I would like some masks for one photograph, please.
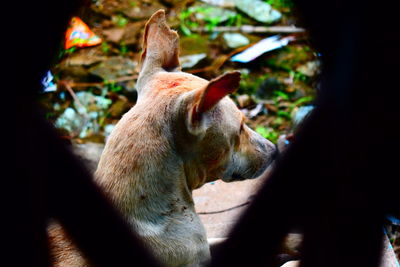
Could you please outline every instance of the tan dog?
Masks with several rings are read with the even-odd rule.
[[[160,10],[153,15],[146,24],[143,43],[142,68],[137,82],[138,96],[137,104],[122,117],[108,139],[97,169],[95,177],[148,247],[165,266],[198,266],[210,259],[210,253],[204,228],[195,210],[191,191],[206,183],[221,178],[227,182],[258,177],[271,164],[276,150],[274,145],[253,131],[244,124],[244,117],[231,99],[226,96],[236,90],[239,85],[240,72],[230,72],[210,81],[185,73],[181,72],[178,57],[178,35],[166,25],[164,10]],[[69,257],[59,257],[60,262]]]

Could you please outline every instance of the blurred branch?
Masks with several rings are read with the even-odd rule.
[[[105,82],[95,82],[83,83],[75,82],[70,80],[66,81],[67,80],[62,80],[57,83],[59,87],[60,86],[64,86],[68,85],[70,87],[100,87],[105,85],[108,83],[112,83],[123,82],[132,80],[136,80],[138,77],[139,76],[135,74],[135,75],[119,77],[119,78],[113,80],[109,80]],[[69,92],[68,87],[64,87],[68,90]]]
[[[72,88],[70,83],[67,82],[69,81],[61,81],[58,83],[58,87],[62,89],[67,90],[70,94],[78,108],[77,109],[78,113],[83,119],[80,124],[80,128],[81,130],[84,126],[89,120],[90,119],[88,115],[85,111],[87,110],[86,108],[79,99]],[[71,137],[74,138],[79,136],[80,131],[72,131],[71,133]]]
[[[255,44],[251,44],[241,47],[238,48],[230,52],[229,54],[225,55],[218,56],[212,63],[211,65],[203,68],[197,69],[185,70],[185,72],[192,73],[192,74],[210,71],[215,71],[222,67],[225,62],[231,57],[236,54],[254,45]]]
[[[306,29],[293,26],[260,26],[245,25],[241,26],[219,26],[211,28],[204,27],[192,28],[189,30],[196,32],[233,32],[254,33],[298,33],[305,32],[305,30]]]
[[[257,43],[253,43],[248,45],[240,47],[230,52],[229,54],[225,55],[221,55],[216,58],[211,64],[212,65],[203,68],[197,69],[193,69],[185,70],[186,72],[194,74],[197,73],[212,71],[216,71],[222,67],[225,63],[228,60],[234,55],[245,50],[250,47],[256,44]],[[291,38],[291,41],[296,40],[300,40],[295,37],[296,36],[290,35],[284,38]]]
[[[81,103],[79,99],[76,95],[71,86],[71,83],[70,83],[66,81],[61,81],[58,83],[58,87],[64,89],[68,91],[76,104],[81,108],[85,109],[84,105]]]

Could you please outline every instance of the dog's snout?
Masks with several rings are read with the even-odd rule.
[[[259,147],[264,147],[268,148],[269,146],[269,142],[268,140],[258,136],[256,136],[256,145]]]
[[[258,139],[259,144],[264,147],[268,154],[272,155],[276,154],[277,150],[277,149],[276,145],[272,143],[272,142],[267,139],[264,138],[260,136],[260,139]]]
[[[271,158],[275,158],[277,155],[278,150],[275,144],[274,144],[270,141],[259,134],[253,131],[252,130],[253,135],[252,140],[253,145],[255,145],[260,151],[260,149]]]

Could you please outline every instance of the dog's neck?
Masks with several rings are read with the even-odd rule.
[[[169,136],[168,127],[168,121],[162,120],[160,114],[151,115],[144,117],[139,115],[142,111],[139,104],[137,107],[128,112],[120,121],[109,138],[96,172],[96,178],[100,184],[111,197],[130,222],[140,221],[144,215],[147,221],[159,221],[162,216],[176,216],[190,211],[194,213],[194,206],[191,191],[191,185],[188,185],[184,163],[180,157],[175,153],[170,140],[165,135]]]

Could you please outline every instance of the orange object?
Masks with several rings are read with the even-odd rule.
[[[70,22],[70,25],[66,32],[65,39],[65,44],[64,46],[66,50],[72,47],[86,47],[98,45],[102,42],[102,39],[95,35],[85,23],[78,17],[73,17]]]

